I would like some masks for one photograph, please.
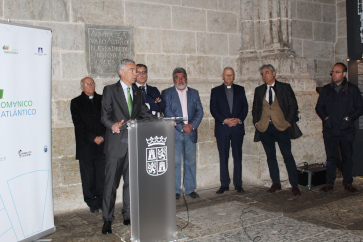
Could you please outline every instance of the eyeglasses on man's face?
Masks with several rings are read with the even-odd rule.
[[[330,75],[333,75],[334,73],[338,75],[344,72],[336,71],[330,71]]]
[[[85,87],[90,86],[96,85],[95,84],[95,82],[91,82],[89,83],[85,83],[84,85]]]
[[[139,75],[144,75],[148,73],[145,71],[141,71],[136,73]]]

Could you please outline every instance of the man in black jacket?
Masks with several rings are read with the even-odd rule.
[[[361,94],[359,88],[355,85],[347,81],[347,68],[345,64],[341,63],[336,63],[331,71],[332,81],[328,84],[324,86],[320,92],[316,107],[316,111],[323,122],[323,135],[327,159],[326,185],[320,191],[327,192],[333,190],[334,183],[336,176],[336,167],[339,157],[339,148],[340,148],[342,159],[343,184],[345,189],[350,192],[359,192],[356,188],[352,186],[353,179],[352,174],[352,168],[353,164],[352,160],[353,144],[355,133],[354,121],[363,114],[363,103]]]
[[[76,158],[79,162],[84,200],[90,208],[90,213],[97,213],[102,206],[103,194],[103,189],[105,177],[105,157],[103,153],[104,145],[103,146],[105,132],[105,128],[101,123],[101,107],[102,95],[98,95],[95,91],[95,83],[93,79],[89,77],[85,77],[80,81],[82,93],[81,95],[71,100],[71,108],[72,119],[75,127],[76,147]]]
[[[281,190],[281,186],[278,163],[277,163],[275,142],[277,142],[284,160],[292,189],[293,195],[301,195],[298,185],[298,177],[296,164],[291,151],[291,138],[295,139],[301,136],[302,134],[295,121],[298,109],[297,101],[294,93],[290,85],[285,83],[280,82],[275,79],[276,72],[274,67],[270,64],[261,66],[259,70],[261,74],[262,78],[265,83],[255,89],[252,113],[253,117],[253,122],[256,128],[254,142],[261,141],[265,150],[271,179],[273,183],[270,189],[266,191],[271,194],[277,190]]]

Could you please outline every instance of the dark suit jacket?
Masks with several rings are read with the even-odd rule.
[[[188,121],[188,123],[192,125],[194,129],[190,134],[190,138],[193,143],[197,143],[197,129],[203,117],[203,110],[200,99],[198,91],[189,87],[188,86],[187,97]],[[174,86],[169,88],[162,91],[162,95],[166,103],[166,108],[164,113],[165,117],[183,117],[182,109],[179,97],[175,87]],[[175,143],[179,140],[180,133],[183,128],[180,122],[175,128]]]
[[[101,106],[102,96],[95,93],[93,100],[93,105],[86,94],[83,91],[81,95],[71,100],[70,111],[71,109],[72,119],[75,127],[76,147],[76,159],[88,159],[103,155],[104,143],[97,145],[93,140],[98,136],[105,137],[105,128],[101,122]]]
[[[147,89],[146,99],[144,99],[145,103],[149,103],[150,107],[150,111],[163,112],[164,112],[166,104],[165,105],[165,101],[160,94],[158,88],[146,84],[146,91]],[[160,98],[162,100],[158,104],[154,102],[156,98]],[[137,85],[136,84],[132,84],[135,85],[137,88]]]
[[[243,122],[247,116],[248,110],[248,105],[245,93],[244,87],[237,85],[233,84],[233,101],[232,114],[230,110],[225,90],[225,85],[223,84],[212,89],[211,93],[210,106],[210,111],[215,120],[215,136],[217,137],[231,134],[232,132],[242,136],[245,134],[244,124]],[[243,123],[236,125],[238,126],[230,127],[222,122],[227,118],[236,118],[240,119]]]
[[[289,129],[291,138],[294,139],[298,138],[302,136],[301,132],[295,121],[295,116],[297,115],[298,107],[296,97],[292,89],[290,84],[280,82],[276,80],[275,82],[274,91],[279,103],[281,109],[285,116],[285,120],[291,124],[291,126]],[[262,112],[262,107],[265,94],[267,89],[267,85],[263,84],[255,89],[252,113],[253,117],[253,124],[255,125],[260,120]],[[259,135],[259,131],[256,129],[255,133],[254,142],[260,141]]]
[[[127,124],[120,127],[121,131],[120,134],[113,133],[111,128],[113,124],[122,120],[126,122],[131,119],[136,119],[140,117],[145,118],[154,118],[145,104],[141,91],[133,86],[132,85],[133,97],[133,102],[132,113],[131,117],[130,117],[125,96],[119,80],[117,83],[110,85],[104,87],[101,114],[101,121],[106,127],[105,147],[104,151],[106,155],[118,158],[125,156],[128,149],[128,137]]]

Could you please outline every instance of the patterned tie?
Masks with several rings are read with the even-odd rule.
[[[130,92],[130,87],[127,87],[127,93],[128,99],[127,106],[128,104],[128,109],[130,117],[131,117],[132,111],[132,100]]]
[[[273,103],[272,98],[272,86],[270,86],[269,91],[269,104],[271,105]]]

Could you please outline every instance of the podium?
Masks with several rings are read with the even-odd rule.
[[[131,241],[157,241],[164,240],[169,241],[178,239],[178,234],[176,231],[176,211],[175,188],[175,158],[174,121],[161,118],[148,120],[131,120],[127,123],[128,127],[129,163],[130,208],[131,216]]]

